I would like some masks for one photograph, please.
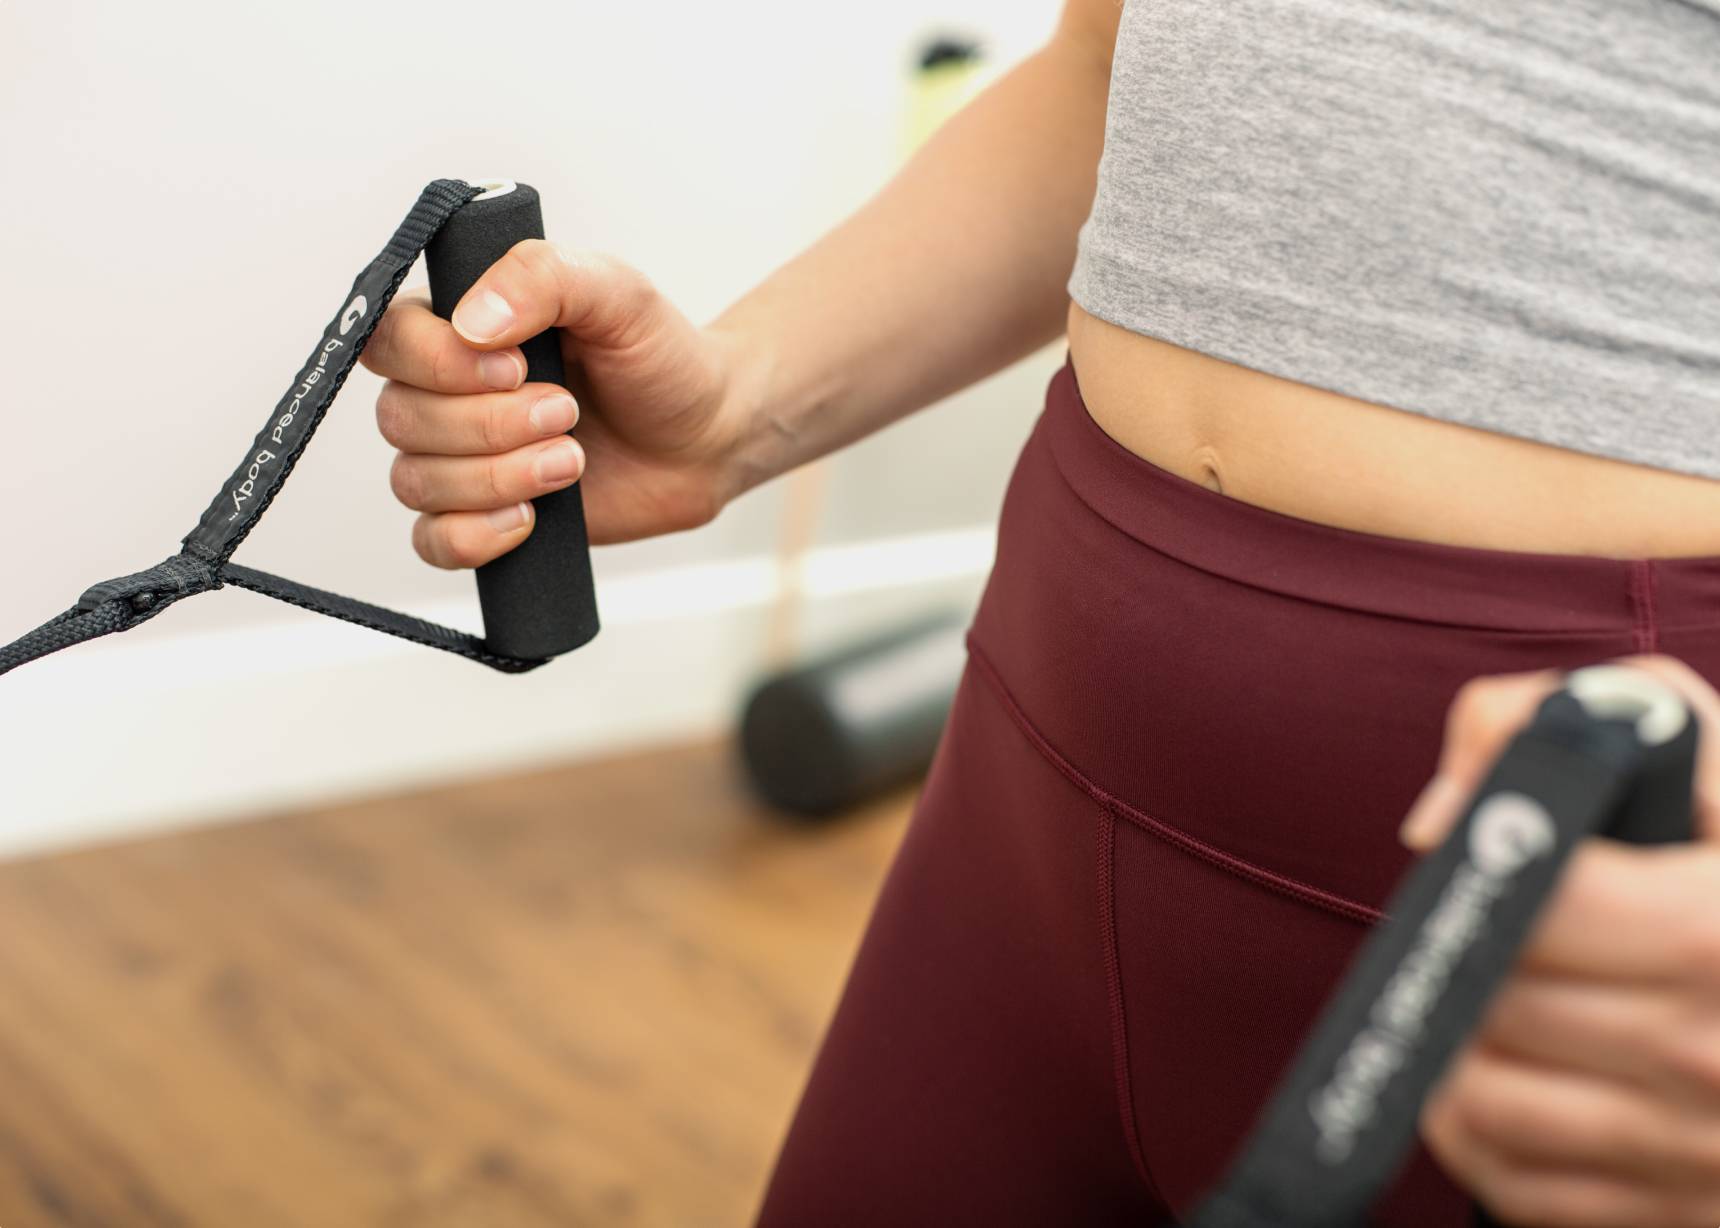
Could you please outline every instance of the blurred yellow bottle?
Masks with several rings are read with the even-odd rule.
[[[956,38],[940,37],[928,43],[919,58],[911,81],[904,134],[904,156],[912,154],[933,132],[977,94],[989,82],[990,66],[977,43]]]

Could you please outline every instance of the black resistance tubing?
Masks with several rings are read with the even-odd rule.
[[[510,657],[543,658],[565,653],[590,641],[600,630],[581,492],[577,484],[534,500],[536,527],[521,546],[476,570],[487,648]],[[472,201],[451,217],[425,251],[434,313],[447,319],[461,298],[488,268],[519,241],[545,237],[539,195],[524,183]],[[552,328],[522,344],[529,381],[567,385],[558,336]]]

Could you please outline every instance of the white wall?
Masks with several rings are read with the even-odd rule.
[[[157,5],[0,2],[0,421],[0,514],[9,566],[0,587],[0,640],[66,607],[88,583],[153,564],[172,551],[275,401],[346,286],[430,177],[505,175],[540,187],[552,236],[614,251],[642,266],[696,318],[706,318],[862,200],[897,162],[908,56],[926,31],[946,27],[980,34],[1004,63],[1034,46],[1055,20],[1056,0],[886,0],[838,7],[768,0],[638,5],[603,3]],[[594,748],[718,722],[758,659],[782,494],[766,487],[697,533],[600,552],[597,563],[613,639],[526,679],[501,679],[231,590],[182,604],[139,631],[0,679],[0,850],[275,805]],[[835,465],[822,541],[845,547],[879,538],[919,565],[904,582],[877,555],[825,554],[825,567],[871,557],[871,600],[830,599],[826,633],[935,597],[969,599],[981,574],[984,532],[1054,356],[1049,354],[851,451]],[[243,549],[240,560],[323,586],[476,624],[470,578],[425,569],[405,546],[409,518],[385,488],[389,451],[372,429],[373,377],[356,374],[280,501]],[[713,563],[737,586],[718,618],[667,595],[709,580]]]

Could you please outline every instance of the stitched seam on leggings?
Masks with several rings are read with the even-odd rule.
[[[1656,600],[1656,587],[1657,579],[1653,560],[1634,560],[1631,569],[1631,596],[1634,618],[1634,643],[1636,652],[1649,653],[1657,651],[1658,635]]]
[[[1042,756],[1063,775],[1095,801],[1131,823],[1226,872],[1296,900],[1364,924],[1374,924],[1384,916],[1379,909],[1289,877],[1230,854],[1174,826],[1150,816],[1096,784],[1069,761],[1038,730],[1017,703],[997,669],[971,635],[967,638],[971,658],[996,694],[1002,707]]]
[[[1100,805],[1097,827],[1098,860],[1097,877],[1100,913],[1100,936],[1105,971],[1113,1056],[1113,1070],[1118,1110],[1127,1148],[1139,1178],[1162,1207],[1169,1206],[1150,1170],[1139,1138],[1132,1085],[1127,1026],[1115,916],[1115,816],[1108,807]]]

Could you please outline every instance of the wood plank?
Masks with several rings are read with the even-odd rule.
[[[7,1228],[540,1228],[586,1225],[692,1228],[748,1223],[912,799],[903,794],[827,827],[801,828],[765,813],[740,785],[726,745],[701,744],[0,866],[0,1224]]]

